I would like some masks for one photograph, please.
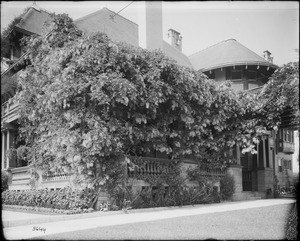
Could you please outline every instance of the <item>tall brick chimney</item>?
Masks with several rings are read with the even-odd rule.
[[[139,47],[146,48],[150,50],[158,49],[162,50],[163,39],[162,28],[162,1],[143,1],[139,2],[140,6],[139,11],[139,18],[138,22],[139,34]]]
[[[267,50],[266,49],[263,53],[263,56],[265,60],[271,63],[273,63],[273,57],[271,57],[271,53]]]
[[[169,29],[167,35],[167,42],[173,47],[180,51],[182,51],[182,37],[180,33],[172,29]]]

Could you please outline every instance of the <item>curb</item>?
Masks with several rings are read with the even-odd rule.
[[[2,220],[3,228],[6,228],[19,226],[33,224],[39,224],[41,223],[52,222],[70,220],[89,218],[99,217],[104,216],[109,216],[116,215],[125,214],[123,210],[119,210],[115,211],[106,211],[108,212],[101,211],[97,211],[90,213],[73,214],[57,215],[50,215],[47,217],[36,218],[30,219],[17,220],[6,220],[8,221]],[[127,214],[132,213],[152,212],[157,211],[174,210],[188,208],[200,208],[198,207],[204,208],[209,207],[213,205],[219,205],[232,203],[233,204],[238,202],[226,201],[221,203],[202,204],[188,205],[181,206],[159,207],[148,208],[134,209],[130,209]],[[18,209],[11,209],[8,207],[3,207],[2,211],[10,211],[18,213]],[[32,213],[28,212],[26,213],[30,214],[36,214],[47,215],[47,213],[39,212]],[[27,212],[22,211],[23,214]]]
[[[3,228],[8,228],[26,225],[34,224],[38,224],[50,222],[65,221],[69,220],[84,219],[98,217],[118,215],[126,214],[122,209],[117,211],[109,211],[105,212],[101,211],[97,211],[90,213],[75,214],[63,215],[50,215],[47,217],[35,218],[31,219],[15,220],[6,220],[8,221],[2,220]],[[128,214],[135,213],[142,213],[158,211],[157,212],[163,211],[167,211],[190,208],[212,208],[215,206],[232,205],[245,202],[251,202],[262,201],[263,199],[259,200],[255,200],[233,201],[228,201],[220,203],[203,204],[189,205],[182,206],[162,207],[149,208],[137,209],[131,209],[127,212]],[[18,213],[17,210],[11,210],[8,208],[3,208],[2,211],[10,211]],[[284,199],[289,199],[288,197]],[[43,213],[38,213],[41,214]],[[43,214],[46,215],[48,214]]]

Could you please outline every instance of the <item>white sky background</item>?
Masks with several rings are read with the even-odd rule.
[[[233,38],[251,50],[260,55],[266,50],[269,50],[274,58],[274,63],[280,66],[289,62],[295,61],[299,61],[299,2],[277,1],[242,1],[238,2],[222,1],[218,2],[214,1],[180,2],[163,2],[163,28],[164,38],[166,36],[168,29],[172,28],[181,33],[183,40],[182,50],[186,55],[190,55],[217,43],[227,39]],[[95,1],[91,2],[87,1],[37,1],[36,4],[41,8],[49,12],[62,13],[67,13],[73,20],[77,19],[106,7],[113,11],[118,12],[132,1]],[[33,1],[1,1],[1,32],[16,17],[20,15],[26,7],[32,6]],[[120,12],[120,15],[138,24],[138,2],[134,2]],[[299,172],[299,163],[295,160],[298,155],[299,139],[296,144],[296,152],[294,153],[293,172]],[[298,48],[298,52],[294,51]]]
[[[194,2],[183,1],[173,2],[163,2],[163,32],[165,38],[169,27],[183,34],[183,53],[190,55],[217,43],[227,39],[233,38],[251,50],[260,55],[266,50],[269,50],[274,58],[274,63],[280,66],[289,62],[299,60],[299,52],[294,51],[299,48],[299,2],[277,1],[242,1],[238,2],[222,1],[218,2],[214,1],[198,1]],[[62,13],[66,13],[74,20],[106,7],[113,11],[118,12],[132,1],[37,1],[36,4],[49,12]],[[1,1],[1,31],[17,16],[22,13],[25,8],[32,5],[34,1]],[[138,24],[138,0],[119,13],[119,14]]]

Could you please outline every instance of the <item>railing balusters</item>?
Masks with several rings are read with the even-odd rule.
[[[132,161],[138,166],[135,166],[134,170],[130,172],[129,169],[127,169],[129,173],[129,177],[136,178],[140,176],[148,175],[149,176],[160,176],[164,172],[168,173],[172,171],[172,169],[171,160],[167,159],[163,159],[147,157],[132,157]],[[216,168],[200,167],[200,172],[203,177],[207,177],[208,178],[213,177],[217,177],[219,178],[225,176],[226,173],[226,169],[220,168]]]

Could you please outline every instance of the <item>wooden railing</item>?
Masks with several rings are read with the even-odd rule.
[[[46,181],[64,181],[69,179],[70,175],[70,174],[62,172],[54,172],[52,173],[47,173],[42,176],[42,180],[43,182]]]
[[[134,178],[138,178],[142,176],[159,176],[163,174],[164,173],[168,173],[173,170],[172,169],[174,165],[173,161],[169,159],[156,158],[146,157],[130,157],[131,163],[127,164],[127,173],[128,177]],[[201,168],[200,171],[202,176],[210,178],[211,177],[224,177],[226,174],[226,169],[224,168]]]
[[[171,171],[172,169],[172,163],[170,159],[155,158],[147,157],[130,157],[131,163],[127,165],[127,173],[128,177],[137,178],[143,175],[154,176],[159,176],[166,172],[167,173]]]
[[[18,110],[19,108],[19,103],[17,102],[16,101],[14,97],[10,99],[9,100],[2,104],[1,109],[1,123],[5,122],[9,122],[8,123],[19,118]]]
[[[224,177],[226,174],[226,169],[224,168],[205,168],[201,167],[200,170],[201,176],[206,177]]]

